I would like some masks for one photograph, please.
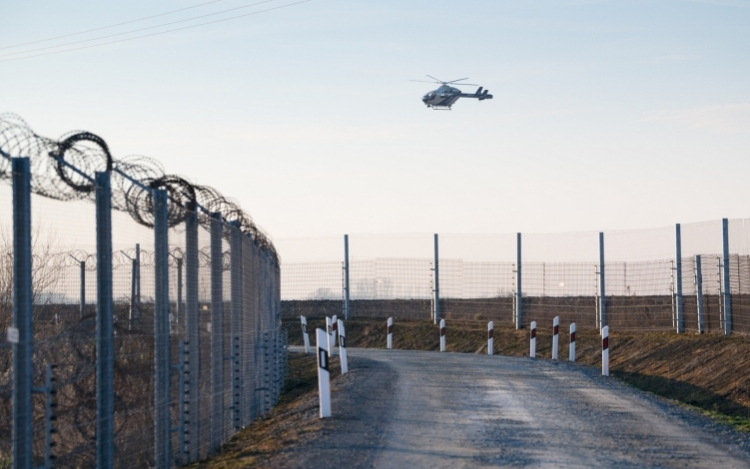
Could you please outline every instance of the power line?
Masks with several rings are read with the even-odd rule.
[[[149,37],[160,35],[172,32],[184,30],[206,25],[222,22],[239,18],[249,16],[293,6],[312,1],[313,0],[303,0],[297,2],[241,15],[237,15],[232,17],[211,21],[160,32],[149,34],[92,45],[49,52],[21,57],[0,60],[0,63],[5,62],[14,61],[43,56],[92,48],[112,44],[124,42]]]
[[[142,31],[149,30],[186,22],[198,19],[217,15],[262,4],[271,2],[276,0],[263,0],[263,1],[224,10],[218,12],[210,13],[189,18],[147,27],[132,30],[119,33],[102,36],[94,38],[70,42],[62,44],[23,51],[0,54],[0,58],[17,55],[22,55],[40,51],[64,47],[72,45],[95,41],[134,33]]]
[[[54,37],[46,39],[38,40],[15,45],[0,47],[0,50],[2,50],[46,42],[58,39],[74,36],[96,31],[98,31],[145,20],[168,15],[179,12],[211,4],[220,2],[225,0],[214,0],[207,2],[155,15],[140,18],[97,28],[87,30]]]

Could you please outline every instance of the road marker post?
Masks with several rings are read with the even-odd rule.
[[[558,360],[559,336],[559,316],[556,316],[553,321],[553,330],[552,353],[552,360]]]
[[[489,355],[493,355],[494,353],[494,324],[491,320],[488,324],[488,345],[487,354]]]
[[[319,412],[320,418],[324,418],[331,417],[331,405],[330,382],[328,343],[330,336],[327,332],[318,328],[316,331],[316,339],[318,371],[319,403]],[[329,323],[331,320],[327,318]]]
[[[445,353],[446,349],[446,336],[445,338],[446,333],[445,320],[441,318],[440,323],[440,351]]]
[[[300,316],[301,323],[304,343],[305,349],[305,353],[310,353],[310,343],[308,331],[307,326],[307,320],[305,316]]]
[[[602,330],[602,376],[609,376],[609,326],[605,326]]]
[[[332,339],[332,322],[330,317],[326,317],[327,348],[327,351],[331,351],[335,345],[335,343]]]
[[[387,321],[387,349],[392,349],[393,343],[392,344],[393,326],[393,318],[389,317]]]
[[[575,342],[576,326],[573,322],[570,326],[570,344],[569,359],[572,363],[576,361],[576,346]]]
[[[340,363],[341,369],[341,373],[344,374],[348,373],[348,367],[346,347],[346,336],[344,322],[339,319],[338,322],[339,349]]]
[[[536,325],[537,327],[536,321],[532,321],[531,324],[531,329],[530,334],[531,332],[530,345],[530,356],[531,358],[535,358],[536,354]]]
[[[336,315],[333,315],[331,319],[332,333],[332,343],[334,347],[337,341],[338,329],[337,331],[338,325],[338,319]]]

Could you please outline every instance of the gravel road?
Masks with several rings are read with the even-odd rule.
[[[594,369],[569,363],[511,357],[413,351],[349,349],[352,372],[333,398],[333,418],[325,421],[325,430],[320,437],[294,450],[294,456],[278,462],[284,467],[465,468],[487,467],[590,468],[741,468],[750,467],[750,438],[700,415],[624,385],[615,379],[602,377]]]

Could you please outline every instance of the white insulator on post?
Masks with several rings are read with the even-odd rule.
[[[602,330],[602,376],[609,376],[609,326],[605,326]]]
[[[303,338],[305,349],[305,353],[309,353],[310,351],[310,343],[308,331],[307,326],[307,320],[305,316],[300,316],[301,324],[302,328]]]
[[[326,319],[327,349],[329,352],[334,349],[335,343],[332,339],[332,322],[330,317],[326,317]]]
[[[576,337],[575,339],[576,331],[576,326],[573,322],[570,326],[570,346],[569,359],[572,363],[576,361]]]
[[[530,356],[531,358],[535,358],[536,354],[536,329],[537,325],[535,320],[531,322],[531,326],[530,351]]]
[[[559,336],[559,316],[556,316],[553,321],[553,329],[552,352],[552,360],[558,360]]]
[[[446,333],[445,320],[441,318],[440,323],[440,349],[441,353],[446,351]]]
[[[487,351],[488,355],[493,355],[494,351],[494,324],[491,320],[488,324],[488,347]]]
[[[393,318],[389,317],[387,321],[387,349],[392,349],[393,345],[392,338],[393,340]]]
[[[348,373],[348,366],[346,348],[346,336],[344,323],[342,320],[338,320],[337,324],[338,324],[339,350],[341,373],[344,374]]]
[[[331,400],[330,385],[329,356],[328,341],[331,335],[318,328],[316,331],[316,339],[318,371],[319,403],[320,417],[323,418],[331,417]],[[331,320],[327,318],[329,323]]]

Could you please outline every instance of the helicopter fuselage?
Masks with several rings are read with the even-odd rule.
[[[423,96],[422,102],[429,107],[437,108],[441,107],[446,108],[450,108],[461,96],[461,92],[459,89],[445,85],[442,85],[436,90],[431,91]]]

